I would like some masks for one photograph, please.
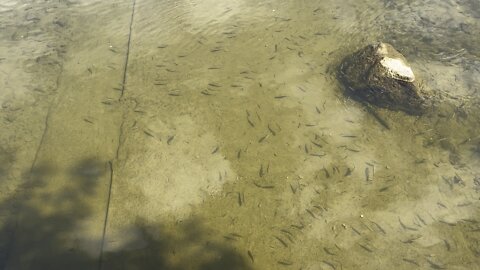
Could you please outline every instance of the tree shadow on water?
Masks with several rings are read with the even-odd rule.
[[[209,231],[197,220],[189,220],[175,226],[170,226],[143,221],[137,221],[134,229],[136,237],[125,235],[125,239],[137,239],[131,242],[127,241],[119,248],[102,252],[102,234],[104,226],[108,187],[110,178],[110,164],[93,158],[87,158],[66,172],[62,172],[47,164],[41,165],[26,173],[26,180],[16,191],[0,202],[0,270],[45,269],[53,270],[60,269],[210,269],[251,269],[244,257],[227,244],[208,241]],[[141,245],[137,245],[138,239],[141,239]]]

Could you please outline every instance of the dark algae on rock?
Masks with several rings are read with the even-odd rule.
[[[339,80],[344,84],[347,93],[357,99],[377,106],[394,110],[400,110],[408,113],[417,115],[422,114],[425,110],[429,94],[423,89],[419,85],[412,70],[404,56],[389,44],[380,42],[380,43],[369,45],[343,59],[338,71]]]

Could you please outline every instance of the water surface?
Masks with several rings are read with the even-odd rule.
[[[476,1],[177,1],[55,1],[13,0],[0,3],[0,191],[0,265],[2,269],[428,269],[476,269],[480,263],[480,168],[480,110],[480,7]],[[335,74],[342,57],[376,41],[390,42],[407,57],[421,83],[432,92],[433,108],[420,117],[379,109],[373,113],[344,94]],[[389,130],[378,121],[375,115],[388,123]]]

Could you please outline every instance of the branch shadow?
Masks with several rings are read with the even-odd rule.
[[[47,269],[51,270],[62,269],[204,269],[251,269],[244,257],[238,253],[230,245],[208,241],[209,231],[199,220],[191,219],[178,226],[170,227],[164,224],[153,224],[143,220],[137,221],[135,227],[144,243],[140,246],[128,242],[118,251],[104,251],[101,263],[100,258],[104,218],[92,219],[92,216],[105,216],[107,179],[110,178],[109,163],[93,158],[88,158],[81,161],[67,172],[68,180],[58,176],[60,172],[49,164],[42,164],[25,173],[26,180],[15,193],[11,194],[0,202],[0,269],[8,270],[13,269]],[[96,232],[95,236],[82,234],[82,227],[87,222],[93,223]],[[102,213],[98,213],[98,204],[102,204]],[[8,173],[2,166],[2,175]]]

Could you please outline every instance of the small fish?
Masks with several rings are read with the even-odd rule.
[[[280,238],[276,236],[274,236],[284,247],[288,247],[288,245],[285,241]]]
[[[259,170],[259,176],[262,177],[264,176],[263,164],[261,164],[261,166]]]
[[[94,123],[90,120],[86,118],[83,119],[83,120],[88,123],[92,124]]]
[[[253,182],[255,186],[256,186],[263,189],[272,189],[275,187],[272,185],[261,185],[255,182]]]
[[[167,144],[170,145],[170,144],[173,140],[175,137],[175,135],[171,136],[170,136],[167,141]]]
[[[153,135],[149,132],[145,130],[142,131],[147,135],[151,137],[154,137],[154,135]]]
[[[323,148],[323,145],[320,144],[313,141],[311,141],[311,143],[318,147]]]
[[[296,192],[296,188],[293,187],[292,184],[290,184],[291,190],[294,195]]]
[[[269,134],[266,135],[262,137],[258,140],[258,143],[262,143],[267,137],[268,139]]]
[[[400,218],[398,218],[400,224],[403,229],[414,231],[418,231],[417,229],[407,226],[402,222]]]
[[[365,250],[369,252],[373,252],[373,250],[364,245],[360,244],[357,244]]]
[[[157,48],[165,48],[169,46],[167,45],[164,44],[157,46]]]
[[[276,136],[276,132],[268,125],[267,126],[268,130],[270,131],[273,136]]]
[[[277,263],[281,265],[288,266],[293,265],[293,263],[289,261],[277,261]]]
[[[251,127],[255,127],[254,123],[247,117],[247,120],[248,122]]]
[[[328,254],[333,256],[335,255],[337,254],[335,254],[325,247],[322,249]]]
[[[436,269],[445,269],[445,267],[441,266],[440,265],[435,263],[427,258],[428,259],[426,259],[428,263],[429,263],[431,268]]]
[[[307,209],[306,208],[306,212],[310,214],[312,217],[316,219],[317,218],[311,210]]]
[[[213,83],[209,83],[208,86],[214,87],[218,87],[216,88],[221,87],[219,84]]]
[[[290,225],[291,227],[297,229],[297,230],[301,230],[305,227],[304,224],[300,223],[300,225],[296,225],[294,224]]]
[[[386,234],[386,232],[380,225],[375,222],[371,221],[383,234]]]
[[[410,259],[403,258],[402,260],[411,264],[413,264],[417,266],[421,266],[415,261]]]
[[[242,205],[243,201],[242,203],[242,198],[240,193],[238,193],[238,202],[239,206],[243,206]]]
[[[336,270],[336,268],[334,264],[324,260],[322,262],[326,264],[332,268],[332,269]]]
[[[219,149],[219,146],[217,146],[212,152],[211,154],[215,154]]]
[[[369,168],[367,168],[369,167],[365,168],[365,173],[366,181],[368,182],[370,180],[369,175]]]
[[[254,258],[252,252],[249,250],[247,250],[247,253],[253,264],[254,261]]]
[[[325,173],[325,176],[328,178],[330,178],[330,174],[326,168],[324,167],[323,169]]]
[[[278,99],[282,99],[287,97],[289,96],[283,95],[279,95],[281,96],[276,96],[273,98]]]

